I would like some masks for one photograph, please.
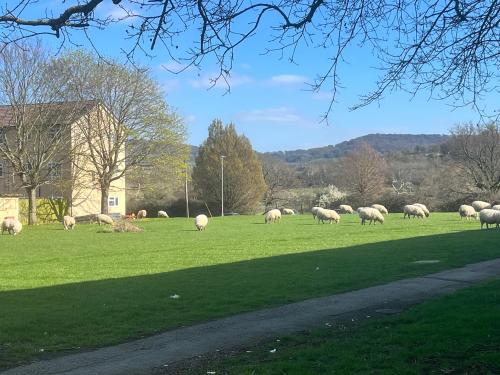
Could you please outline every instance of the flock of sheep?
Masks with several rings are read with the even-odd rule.
[[[492,205],[486,202],[480,201],[474,201],[471,206],[467,205],[461,205],[458,211],[461,217],[469,220],[472,218],[480,220],[482,229],[485,223],[487,228],[491,225],[496,225],[497,229],[500,225],[500,205]],[[313,207],[311,210],[313,218],[322,223],[326,221],[331,224],[332,222],[339,223],[340,219],[339,213],[348,214],[353,214],[354,210],[351,206],[344,204],[339,206],[337,210],[333,210],[320,207]],[[371,224],[384,223],[384,215],[388,214],[388,210],[382,205],[378,204],[374,204],[369,207],[359,207],[356,211],[361,219],[361,224],[365,225],[367,221]],[[418,203],[403,206],[403,219],[408,218],[422,218],[429,217],[430,212],[424,204]],[[282,210],[274,209],[270,210],[265,213],[265,223],[272,223],[281,221],[281,215],[294,215],[293,209],[283,208]]]
[[[486,224],[487,229],[491,225],[500,226],[500,204],[494,205],[481,201],[475,201],[470,205],[461,205],[458,212],[462,218],[471,219],[479,219],[481,224],[481,229]],[[339,206],[338,210],[333,210],[315,206],[311,210],[314,219],[320,222],[339,223],[340,219],[339,213],[346,214],[353,214],[354,210],[351,206],[344,204]],[[374,204],[369,207],[359,207],[356,211],[361,219],[361,224],[365,225],[367,221],[371,224],[384,223],[384,215],[388,214],[388,210],[382,205],[378,204]],[[424,218],[429,216],[430,212],[424,204],[416,203],[403,206],[403,218]],[[295,215],[294,210],[287,208],[280,209],[272,209],[264,213],[265,224],[279,222],[281,219],[282,215]],[[3,235],[6,230],[10,235],[15,235],[21,232],[22,228],[21,222],[14,218],[9,217],[4,219],[1,226]],[[198,231],[204,231],[208,224],[208,216],[201,214],[194,219],[195,226]],[[114,221],[111,217],[105,214],[97,214],[92,216],[99,225],[105,224],[113,225]],[[62,223],[65,230],[74,229],[76,224],[75,218],[71,216],[64,216]],[[147,210],[139,210],[136,216],[134,213],[125,216],[126,219],[141,219],[147,217]],[[164,211],[160,210],[156,215],[160,218],[167,218],[170,216]]]

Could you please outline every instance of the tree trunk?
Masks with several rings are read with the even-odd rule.
[[[101,213],[106,214],[108,214],[109,210],[108,209],[109,189],[109,185],[107,185],[105,186],[101,185]]]
[[[34,225],[37,223],[36,204],[36,188],[26,188],[26,189],[28,196],[28,225]]]

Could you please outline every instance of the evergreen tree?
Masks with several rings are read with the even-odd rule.
[[[233,124],[225,125],[219,120],[214,120],[209,128],[209,135],[200,148],[193,171],[192,179],[195,187],[202,199],[210,205],[214,212],[220,212],[221,204],[222,156],[224,156],[224,212],[232,211],[242,213],[254,212],[262,200],[266,187],[263,176],[261,163],[256,156],[248,139],[242,135],[238,135]]]

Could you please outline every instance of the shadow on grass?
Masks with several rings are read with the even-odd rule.
[[[0,367],[12,366],[28,359],[49,355],[55,352],[90,348],[112,344],[149,335],[174,327],[191,324],[233,314],[351,290],[464,265],[500,256],[498,241],[500,230],[478,230],[381,242],[336,249],[327,249],[174,271],[157,274],[91,281],[25,290],[3,291],[0,295]],[[440,263],[414,265],[413,261],[435,259]],[[175,294],[180,295],[178,299],[169,298]]]

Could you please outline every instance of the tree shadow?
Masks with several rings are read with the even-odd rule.
[[[185,269],[155,274],[89,281],[22,290],[1,291],[0,299],[0,367],[12,366],[28,359],[48,356],[52,352],[82,349],[113,344],[153,334],[168,329],[238,313],[361,288],[398,279],[417,276],[484,260],[499,257],[498,230],[470,231],[419,237],[275,256],[231,263]],[[439,263],[417,264],[412,262],[435,258]],[[104,271],[96,263],[97,274]],[[180,298],[169,298],[176,293]]]

